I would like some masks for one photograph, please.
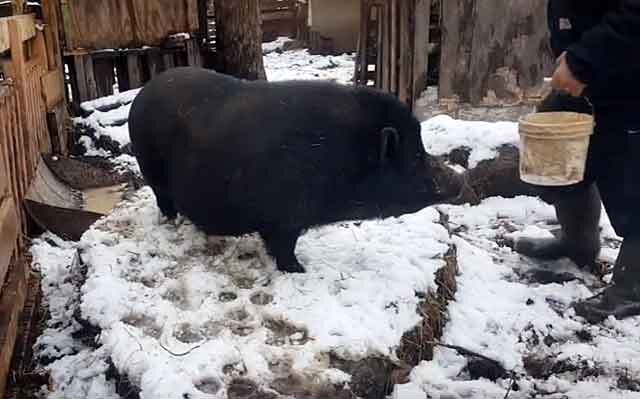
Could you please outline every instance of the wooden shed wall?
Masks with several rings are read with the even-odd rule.
[[[91,50],[117,48],[133,48],[145,46],[159,46],[169,35],[185,32],[189,33],[198,31],[198,17],[197,0],[62,0],[62,6],[65,28],[65,40],[67,49],[86,49]]]
[[[44,30],[37,29],[34,15],[19,15],[0,19],[0,50],[4,59],[0,67],[5,79],[0,79],[0,398],[3,393],[15,342],[20,314],[26,297],[28,268],[24,261],[25,237],[27,233],[27,218],[22,204],[39,163],[41,153],[51,152],[54,147],[62,149],[66,144],[61,131],[51,119],[57,115],[64,115],[65,108],[62,81],[61,63],[55,23],[47,18]],[[46,16],[52,15],[47,8]]]

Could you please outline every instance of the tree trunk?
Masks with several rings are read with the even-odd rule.
[[[458,99],[462,103],[468,103],[474,106],[496,106],[520,104],[538,96],[543,87],[543,78],[552,72],[554,61],[549,42],[545,1],[517,0],[443,0],[441,65],[440,66],[440,98],[448,100]]]
[[[261,33],[259,0],[215,0],[216,38],[216,45],[218,53],[218,71],[240,78],[252,80],[266,79],[263,62]]]

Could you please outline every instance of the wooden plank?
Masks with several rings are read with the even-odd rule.
[[[198,44],[195,39],[191,39],[186,42],[187,61],[187,66],[197,66],[199,67],[203,65],[200,50]]]
[[[17,84],[17,102],[20,116],[16,115],[15,126],[19,126],[17,137],[17,144],[15,148],[16,153],[15,156],[19,159],[20,163],[17,176],[20,180],[20,198],[26,192],[26,188],[28,184],[28,171],[30,170],[29,155],[33,147],[33,143],[28,134],[28,126],[29,120],[27,99],[24,94],[26,78],[26,66],[23,42],[20,35],[20,25],[17,19],[9,19],[8,24],[11,54],[10,75]]]
[[[390,92],[397,94],[398,92],[398,48],[399,44],[398,25],[398,0],[391,0],[390,26],[391,30],[390,41],[391,45],[390,54],[391,59],[390,66]]]
[[[64,84],[64,77],[61,70],[55,69],[44,75],[41,80],[42,84],[42,90],[44,97],[47,111],[50,111],[57,105],[65,99]]]
[[[171,69],[175,67],[175,59],[174,54],[170,53],[164,53],[163,56],[164,69],[166,70]]]
[[[96,84],[97,98],[108,96],[113,94],[113,87],[115,83],[114,66],[113,59],[90,56],[93,60],[94,72],[94,76]]]
[[[383,6],[377,4],[375,8],[376,12],[376,44],[377,48],[376,61],[376,73],[375,84],[376,88],[382,89],[383,75],[384,44],[383,40],[384,10]]]
[[[127,63],[127,56],[120,56],[115,59],[116,76],[118,83],[118,87],[120,92],[130,90],[130,83],[128,74]]]
[[[399,71],[398,98],[406,104],[410,104],[411,98],[410,88],[411,84],[411,75],[413,63],[412,45],[413,37],[410,20],[412,17],[411,7],[414,0],[399,1],[399,38],[400,44]]]
[[[414,16],[414,47],[413,52],[414,56],[413,63],[413,78],[411,84],[412,105],[427,87],[428,69],[429,65],[430,33],[431,7],[431,0],[416,0]]]
[[[0,282],[4,282],[12,256],[16,247],[19,232],[18,228],[19,224],[18,216],[13,198],[6,197],[0,204]]]
[[[34,14],[28,14],[2,18],[0,18],[0,53],[4,52],[10,49],[9,28],[9,24],[15,24],[17,37],[16,37],[17,41],[22,42],[26,41],[32,38],[36,35],[35,22]]]
[[[370,16],[368,2],[368,0],[360,0],[361,10],[361,18],[360,23],[358,56],[356,68],[356,82],[363,85],[366,85],[367,58],[368,38],[368,32],[370,20]],[[311,32],[311,37],[314,38],[316,32]],[[312,48],[315,46],[312,43]]]
[[[382,45],[382,80],[381,84],[382,90],[387,92],[390,91],[390,72],[392,67],[391,56],[391,49],[392,45],[391,40],[391,29],[390,12],[391,4],[386,1],[383,7],[382,40],[381,47]]]
[[[162,56],[156,51],[150,51],[147,55],[147,61],[149,70],[149,74],[150,78],[152,78],[162,72],[162,67],[163,65],[162,60]]]
[[[92,57],[89,55],[80,55],[74,56],[75,76],[77,81],[78,93],[78,102],[82,102],[94,99],[98,97],[97,86],[95,79],[93,63]]]
[[[21,258],[17,259],[12,266],[7,284],[0,297],[0,392],[4,393],[9,372],[16,339],[20,313],[23,309],[26,298],[27,285],[26,266]]]
[[[61,66],[60,30],[60,23],[62,19],[60,11],[60,0],[46,0],[42,2],[43,14],[45,25],[44,29],[47,54],[47,62],[48,70],[52,70]]]
[[[127,57],[127,65],[129,84],[129,88],[133,89],[141,87],[143,83],[143,78],[141,60],[141,56],[134,54],[128,54]]]

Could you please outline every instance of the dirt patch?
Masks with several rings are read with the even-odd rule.
[[[628,375],[624,375],[619,377],[617,381],[616,385],[619,389],[634,392],[640,392],[640,380],[634,379]]]
[[[74,144],[71,150],[72,154],[81,156],[85,154],[87,149],[85,148],[80,139],[83,135],[89,137],[93,142],[96,148],[110,152],[112,155],[117,156],[124,154],[132,155],[132,150],[131,145],[121,146],[119,143],[108,136],[102,135],[98,135],[95,128],[83,122],[74,123],[72,129],[72,140]]]
[[[535,355],[531,355],[523,358],[524,366],[527,373],[533,378],[545,380],[552,376],[567,373],[571,373],[575,375],[577,380],[583,380],[592,377],[597,377],[603,374],[602,370],[595,366],[584,360],[573,362],[569,360],[562,360],[558,361],[554,356],[546,357],[540,357]]]
[[[144,334],[156,339],[159,339],[162,334],[162,328],[158,326],[156,320],[146,315],[140,314],[131,314],[123,319],[123,323],[125,323],[142,330]]]
[[[297,327],[285,320],[277,319],[265,319],[263,325],[270,331],[270,335],[266,342],[269,345],[277,346],[292,345],[305,345],[309,340],[308,332],[306,329]]]
[[[287,377],[279,378],[272,382],[271,387],[280,394],[297,399],[356,399],[356,395],[349,389],[342,385],[326,385],[309,383],[306,379],[295,375],[288,375]]]
[[[235,301],[238,297],[238,296],[236,293],[232,292],[222,292],[219,296],[219,300],[224,303],[227,303]]]
[[[177,340],[186,344],[191,344],[199,342],[204,338],[200,332],[195,328],[191,325],[187,323],[182,323],[175,329],[174,336]]]
[[[244,378],[236,378],[229,383],[227,390],[227,395],[228,399],[275,399],[278,397],[275,393],[267,392],[261,388],[252,380]]]
[[[266,305],[272,302],[274,298],[271,294],[264,292],[257,292],[252,295],[251,294],[250,300],[252,304],[262,306]]]
[[[507,198],[511,198],[521,195],[536,196],[540,195],[540,190],[521,181],[519,170],[519,151],[517,147],[509,145],[504,145],[498,149],[498,156],[494,159],[482,161],[474,168],[466,172],[466,176],[469,183],[472,187],[478,198],[483,199],[491,197],[500,196]]]
[[[446,265],[436,273],[437,290],[424,295],[418,310],[424,321],[418,326],[404,335],[402,340],[402,344],[398,351],[398,355],[401,361],[410,366],[414,367],[424,360],[432,360],[435,343],[442,337],[444,326],[446,322],[446,314],[449,301],[453,300],[457,287],[456,277],[458,273],[457,252],[455,246],[451,246],[444,258]]]
[[[71,158],[61,157],[46,153],[43,157],[45,163],[54,174],[60,179],[76,190],[82,190],[101,187],[113,186],[126,183],[132,183],[136,188],[142,185],[142,180],[131,172],[123,173],[117,173],[113,171],[114,166],[108,159],[97,157],[77,157]]]
[[[107,359],[108,364],[108,368],[105,374],[108,381],[113,381],[115,386],[116,392],[122,399],[140,399],[140,395],[141,391],[126,375],[118,373],[119,372],[111,360],[112,359]]]
[[[206,378],[196,383],[195,385],[198,390],[206,394],[214,395],[218,393],[222,388],[222,384],[219,380],[212,378]]]

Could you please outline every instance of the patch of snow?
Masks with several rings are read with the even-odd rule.
[[[86,156],[93,156],[107,158],[111,156],[110,152],[106,150],[97,148],[92,138],[88,136],[84,135],[78,138],[78,143],[84,147]]]
[[[112,105],[117,104],[123,105],[131,103],[137,95],[141,89],[136,89],[125,91],[114,95],[102,97],[94,100],[83,102],[80,107],[86,112],[91,112],[101,108],[114,106]]]
[[[114,164],[115,171],[124,174],[128,172],[132,172],[136,175],[140,176],[142,175],[137,159],[133,155],[123,154],[114,158],[110,158],[111,163]]]
[[[599,326],[588,325],[575,315],[571,303],[592,296],[594,278],[579,270],[568,261],[537,263],[496,244],[497,240],[511,231],[528,229],[532,235],[543,235],[553,215],[553,208],[536,199],[521,197],[513,199],[490,198],[478,206],[443,206],[438,208],[450,216],[453,226],[465,227],[454,241],[457,247],[460,273],[456,298],[448,307],[449,319],[442,341],[447,344],[460,346],[497,360],[508,370],[515,372],[519,390],[510,392],[509,398],[522,399],[534,397],[557,398],[640,398],[640,393],[628,391],[618,384],[621,378],[640,379],[640,363],[634,360],[640,356],[640,343],[637,339],[640,317],[622,321],[610,320]],[[471,379],[466,369],[468,360],[451,349],[437,348],[434,361],[424,362],[412,372],[411,382],[406,389],[419,389],[434,398],[504,398],[511,378],[500,379],[496,382]],[[548,364],[562,361],[569,365],[566,370],[542,379],[531,377],[525,368],[525,359],[537,356]],[[579,278],[563,283],[532,283],[523,280],[523,275],[534,269],[546,269],[559,272],[569,271]],[[586,367],[585,375],[581,376],[579,370]],[[592,377],[586,373],[590,370],[595,371]],[[592,336],[591,341],[579,337]]]
[[[42,335],[38,338],[34,347],[34,354],[38,359],[50,362],[45,368],[50,374],[50,390],[45,390],[46,399],[75,399],[88,398],[117,399],[114,382],[106,380],[107,356],[106,350],[89,348],[80,341],[74,338],[73,334],[83,329],[74,318],[80,303],[80,285],[78,280],[77,245],[63,240],[49,232],[34,240],[30,250],[33,259],[32,264],[33,269],[41,273],[42,279],[43,304],[47,310],[49,317]]]
[[[192,37],[191,36],[189,33],[181,32],[182,33],[177,33],[169,36],[169,38],[173,39],[182,40],[188,40]]]
[[[457,148],[466,147],[471,150],[469,161],[469,168],[474,168],[481,161],[495,158],[498,154],[498,149],[503,145],[509,144],[517,146],[519,142],[518,124],[511,122],[497,122],[493,123],[456,120],[446,115],[439,115],[422,123],[422,138],[427,152],[433,155],[445,155]]]
[[[291,360],[291,372],[310,376],[327,367],[326,360],[330,352],[355,360],[374,355],[392,357],[402,335],[422,320],[416,311],[419,300],[417,294],[435,288],[435,272],[444,265],[442,257],[449,247],[449,234],[438,222],[440,214],[433,209],[387,220],[329,226],[311,230],[299,240],[297,255],[308,271],[305,275],[280,274],[265,253],[260,240],[252,236],[212,242],[184,219],[176,225],[159,222],[160,216],[150,189],[145,187],[137,195],[137,199],[122,206],[87,232],[81,242],[82,258],[89,268],[87,281],[83,288],[82,315],[102,329],[101,341],[117,367],[142,387],[143,397],[172,398],[198,394],[195,385],[199,378],[226,379],[222,369],[229,364],[241,364],[247,371],[247,376],[261,383],[268,383],[278,376],[268,365],[283,356]],[[256,255],[248,264],[240,255],[247,251]],[[189,354],[177,359],[166,350]],[[335,371],[325,376],[334,380]]]
[[[276,40],[269,42],[262,43],[262,47],[263,51],[264,54],[268,54],[274,52],[278,50],[282,50],[284,46],[288,43],[293,42],[294,40],[288,37],[282,36],[276,39]]]
[[[341,84],[352,84],[355,71],[355,54],[345,54],[338,56],[331,56],[311,55],[306,49],[286,51],[281,53],[274,52],[264,55],[264,63],[268,81],[299,80],[325,80],[334,81]]]

